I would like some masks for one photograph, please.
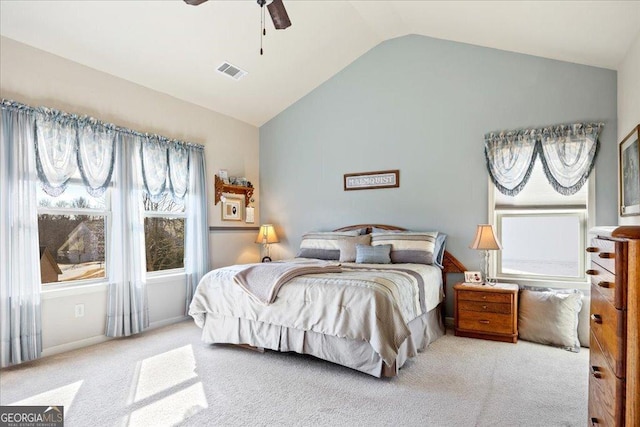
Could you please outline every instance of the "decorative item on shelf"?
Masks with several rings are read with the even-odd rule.
[[[465,279],[465,283],[474,283],[478,284],[482,283],[482,276],[480,271],[465,271],[464,273]]]
[[[475,237],[469,248],[484,251],[483,257],[482,270],[484,280],[483,284],[494,286],[496,282],[488,278],[489,262],[489,251],[503,249],[496,237],[492,225],[488,224],[478,224]]]
[[[227,170],[220,169],[218,174],[219,178],[226,184],[227,184],[231,183],[229,181]]]
[[[215,204],[221,201],[223,196],[223,193],[240,194],[244,195],[245,203],[245,207],[249,206],[251,200],[253,195],[254,189],[253,187],[245,186],[241,186],[229,184],[225,183],[218,175],[214,175],[214,181],[215,185],[214,198]],[[228,179],[231,181],[232,177]]]
[[[263,244],[265,251],[266,255],[262,258],[261,262],[268,262],[272,261],[270,257],[270,251],[269,244],[274,243],[278,243],[279,241],[278,237],[272,224],[262,224],[259,231],[255,243],[259,244]]]
[[[637,125],[635,129],[622,140],[619,145],[619,160],[620,164],[619,169],[619,184],[620,192],[619,196],[620,204],[620,216],[640,215],[640,149],[639,145],[640,133],[640,125]]]

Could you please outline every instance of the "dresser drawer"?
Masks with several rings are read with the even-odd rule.
[[[586,251],[591,253],[591,261],[596,262],[609,271],[615,274],[616,242],[603,239],[593,238],[590,245]]]
[[[461,290],[457,292],[457,296],[458,300],[473,301],[490,302],[510,304],[512,301],[512,294],[506,293],[491,292],[475,291],[469,291]]]
[[[509,314],[489,313],[485,313],[473,311],[458,310],[458,328],[462,330],[504,334],[512,334],[516,333],[513,319],[513,315]]]
[[[458,302],[458,306],[460,310],[482,312],[493,313],[512,314],[512,305],[503,303],[484,302],[476,301],[468,301],[462,300]]]
[[[619,309],[622,309],[626,307],[626,302],[624,285],[621,281],[622,277],[617,277],[612,273],[596,262],[592,262],[591,267],[587,272],[587,273],[590,278],[591,283],[603,296],[607,300],[615,307]]]
[[[625,381],[615,376],[607,364],[605,356],[596,338],[592,333],[590,343],[590,361],[589,365],[590,369],[589,384],[589,405],[588,409],[589,417],[589,425],[615,426],[622,425],[624,413],[624,395]]]
[[[590,323],[591,331],[600,345],[603,354],[616,376],[624,378],[626,332],[625,323],[626,319],[625,315],[626,311],[617,309],[607,301],[594,285],[592,285],[591,294],[591,313]]]

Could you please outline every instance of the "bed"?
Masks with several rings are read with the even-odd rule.
[[[292,264],[298,263],[307,268],[325,268],[329,270],[313,270],[316,274],[297,275],[282,285],[271,302],[260,299],[242,284],[238,277],[255,268],[255,273],[260,274],[265,267],[259,264],[230,266],[208,272],[198,285],[189,312],[202,331],[202,340],[209,344],[231,344],[260,349],[307,354],[378,377],[391,377],[396,375],[405,362],[444,334],[443,313],[447,273],[461,273],[466,269],[456,258],[442,248],[441,266],[400,262],[381,264],[310,260],[304,256],[312,252],[317,259],[322,251],[313,246]],[[338,239],[341,245],[347,240],[373,238],[380,239],[387,234],[394,238],[408,232],[400,227],[376,224],[360,224],[335,230],[327,235],[350,236]],[[285,264],[272,263],[268,268],[284,268]],[[401,252],[395,252],[397,260],[402,261]],[[335,253],[329,259],[335,259]]]

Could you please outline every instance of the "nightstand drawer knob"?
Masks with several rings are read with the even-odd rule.
[[[589,420],[591,421],[591,425],[594,426],[598,425],[599,423],[597,418],[593,417]]]
[[[491,322],[488,320],[479,320],[479,323],[485,324],[489,324]]]
[[[593,314],[589,317],[597,324],[601,324],[603,323],[601,315],[597,314]]]
[[[486,310],[488,308],[486,307],[488,306],[484,305],[481,307]]]
[[[602,375],[598,367],[594,366],[591,366],[590,368],[590,372],[593,377],[597,379],[603,378],[602,377]]]

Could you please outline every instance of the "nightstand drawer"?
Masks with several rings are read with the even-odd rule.
[[[471,311],[467,311],[459,310],[458,328],[462,330],[485,332],[503,334],[511,334],[515,333],[514,328],[513,316],[510,314],[486,313]]]
[[[489,292],[477,291],[473,291],[459,290],[457,293],[457,297],[459,300],[472,301],[490,302],[510,304],[512,301],[512,295],[508,293]]]
[[[512,304],[499,303],[462,300],[458,302],[458,306],[460,310],[493,313],[512,314]]]

